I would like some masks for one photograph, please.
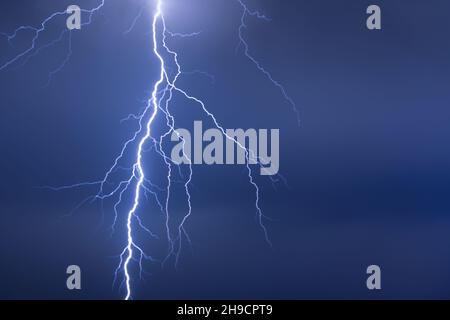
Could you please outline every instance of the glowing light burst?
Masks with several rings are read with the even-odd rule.
[[[140,125],[131,138],[124,143],[119,154],[108,171],[101,180],[70,185],[50,189],[56,191],[92,186],[98,186],[98,192],[82,201],[75,209],[80,209],[83,205],[116,197],[113,208],[114,220],[111,229],[114,234],[125,194],[131,194],[133,200],[131,207],[126,212],[126,244],[119,257],[120,261],[115,271],[114,285],[122,272],[126,292],[125,299],[132,299],[132,280],[131,263],[136,263],[142,278],[143,260],[157,261],[145,252],[134,236],[138,228],[153,238],[159,238],[149,228],[145,226],[138,213],[143,201],[143,196],[151,195],[165,218],[166,239],[169,245],[167,256],[160,262],[164,265],[171,257],[175,257],[175,266],[178,263],[184,238],[190,245],[191,241],[185,227],[186,223],[192,213],[191,195],[190,190],[193,174],[192,162],[183,151],[183,155],[188,161],[189,173],[184,182],[184,191],[188,208],[177,227],[176,234],[172,235],[170,225],[171,217],[169,206],[171,200],[172,174],[176,166],[182,176],[180,167],[167,156],[163,147],[163,140],[175,133],[184,144],[185,142],[175,129],[175,117],[169,110],[175,94],[198,105],[204,113],[225,136],[245,152],[248,181],[254,192],[256,213],[266,241],[271,244],[264,221],[265,217],[260,206],[260,190],[254,178],[250,160],[254,160],[261,166],[262,161],[247,148],[233,137],[229,136],[214,115],[202,100],[191,95],[185,90],[176,85],[180,76],[197,73],[202,74],[214,80],[212,76],[202,71],[183,71],[178,58],[178,53],[168,47],[167,38],[183,38],[197,36],[200,32],[186,33],[172,32],[167,29],[164,14],[163,0],[154,0],[156,6],[152,14],[152,40],[153,54],[159,64],[159,76],[153,85],[151,95],[140,114],[131,114],[123,120],[136,120]],[[30,31],[34,34],[30,46],[0,66],[1,71],[20,61],[24,64],[47,48],[61,42],[67,33],[69,45],[66,57],[56,69],[49,73],[47,86],[52,79],[69,61],[72,54],[72,31],[66,29],[61,32],[58,38],[46,44],[38,45],[38,40],[51,21],[62,16],[66,16],[66,11],[54,13],[43,21],[39,27],[21,26],[10,34],[3,34],[11,44],[22,31]],[[257,11],[250,10],[242,0],[236,0],[242,9],[241,23],[238,30],[239,43],[237,49],[243,48],[245,55],[268,80],[277,88],[292,107],[299,121],[299,114],[294,102],[288,95],[285,89],[262,65],[251,53],[244,36],[247,17],[269,20],[266,16]],[[155,185],[146,171],[144,163],[144,153],[150,151],[145,147],[151,142],[151,151],[156,152],[162,159],[167,169],[167,185],[162,187]],[[158,137],[152,136],[152,125],[160,113],[166,120],[167,131]],[[105,4],[105,0],[102,0],[98,6],[90,10],[82,9],[82,13],[87,14],[88,18],[81,26],[91,25],[93,17]],[[138,20],[145,12],[143,6],[125,34],[133,30]],[[134,163],[125,168],[121,163],[129,153],[133,154]],[[125,178],[115,181],[113,175],[120,171],[128,173]],[[174,75],[170,75],[168,64],[174,64],[176,71]],[[165,199],[161,199],[161,193],[165,194]],[[281,180],[285,181],[284,177],[280,176]]]

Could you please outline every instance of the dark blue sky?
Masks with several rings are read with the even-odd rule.
[[[450,185],[450,49],[448,16],[450,4],[447,0],[411,1],[260,0],[247,2],[272,18],[270,23],[250,19],[245,33],[253,54],[270,70],[296,102],[303,122],[300,127],[281,93],[236,49],[241,11],[235,0],[167,0],[167,26],[174,32],[203,31],[197,38],[171,40],[186,71],[201,70],[214,74],[215,82],[200,75],[186,75],[179,84],[204,100],[226,128],[279,128],[281,137],[280,171],[288,180],[289,188],[279,185],[274,189],[269,180],[257,177],[262,189],[262,209],[273,220],[266,223],[274,246],[268,247],[255,219],[253,192],[241,167],[196,167],[193,183],[193,216],[187,224],[193,247],[184,251],[177,271],[171,263],[163,269],[153,263],[146,266],[145,280],[133,282],[135,298],[238,298],[450,298],[450,206],[448,194]],[[125,241],[123,223],[111,239],[108,229],[113,217],[110,204],[105,206],[104,218],[98,205],[84,206],[70,217],[63,217],[96,189],[84,188],[56,193],[36,187],[61,185],[99,179],[111,165],[121,146],[137,126],[119,120],[141,109],[157,76],[158,64],[151,51],[151,3],[131,33],[124,34],[141,8],[143,0],[122,1],[110,0],[90,25],[73,34],[73,56],[46,88],[48,73],[62,62],[68,49],[67,39],[31,58],[25,65],[20,62],[0,72],[0,130],[2,182],[0,189],[0,298],[123,298],[124,290],[112,289],[113,273]],[[100,1],[11,0],[0,3],[0,31],[10,32],[22,24],[38,25],[49,14],[75,3],[86,9],[96,6]],[[196,105],[177,99],[179,126],[186,127],[204,118]],[[0,36],[0,64],[8,60],[29,43],[31,35],[24,31],[11,45]],[[70,293],[65,287],[65,268],[71,264],[81,265],[83,291]],[[369,292],[365,287],[367,265],[380,264],[382,271],[382,292]],[[368,31],[365,25],[366,7],[376,3],[382,8],[382,31]],[[44,35],[43,43],[56,37],[66,21],[56,20]],[[150,252],[160,253],[166,248],[161,241],[142,239]],[[148,205],[148,222],[160,221],[160,214]],[[148,165],[160,180],[164,175],[150,159]],[[180,197],[174,205],[174,211],[184,210],[184,199]]]

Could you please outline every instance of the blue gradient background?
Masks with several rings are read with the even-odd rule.
[[[172,40],[186,70],[200,69],[215,75],[215,83],[201,76],[185,76],[181,85],[205,100],[226,128],[281,128],[281,173],[288,178],[290,188],[272,186],[269,180],[261,178],[263,211],[274,220],[267,223],[274,248],[268,247],[254,217],[253,194],[240,167],[195,167],[192,218],[186,226],[193,240],[192,250],[185,249],[177,271],[171,264],[162,269],[156,265],[147,265],[145,281],[133,281],[134,297],[150,299],[194,299],[431,298],[450,298],[450,148],[450,47],[449,2],[445,0],[336,1],[328,0],[247,1],[251,7],[260,9],[273,19],[270,23],[250,20],[246,35],[255,56],[284,84],[300,109],[302,124],[298,127],[291,109],[278,92],[235,47],[241,10],[233,0],[168,0],[166,12],[168,27],[175,32],[204,31],[198,38]],[[0,298],[122,299],[124,290],[112,289],[113,273],[125,240],[121,226],[113,238],[108,235],[112,214],[106,205],[104,218],[98,205],[84,207],[68,218],[63,216],[94,190],[88,188],[56,193],[35,188],[44,185],[62,185],[101,178],[136,125],[119,121],[128,114],[139,110],[157,76],[158,64],[151,52],[150,13],[143,16],[130,34],[124,35],[144,1],[110,0],[91,25],[73,34],[73,57],[47,88],[47,75],[65,58],[67,40],[47,50],[22,67],[18,64],[0,73],[0,134],[2,182],[0,186]],[[70,3],[92,9],[99,1],[12,0],[0,2],[0,31],[10,32],[22,24],[38,25],[49,13],[66,8]],[[382,6],[383,30],[372,32],[365,29],[366,7],[373,3]],[[4,62],[25,47],[30,38],[25,32],[11,45],[0,37],[0,62]],[[181,127],[203,118],[197,107],[178,99],[177,110]],[[65,289],[66,266],[77,263],[82,269],[82,291],[72,292]],[[382,291],[373,292],[366,289],[366,267],[374,263],[382,267]],[[161,252],[165,244],[147,239],[145,243],[151,252]],[[56,34],[65,23],[64,19],[51,25],[48,37]],[[148,209],[150,224],[159,215]]]

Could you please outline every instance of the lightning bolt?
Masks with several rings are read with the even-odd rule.
[[[126,194],[131,194],[133,204],[126,212],[126,243],[119,257],[119,263],[115,271],[113,285],[123,272],[123,283],[125,287],[125,300],[132,299],[132,283],[134,278],[131,271],[132,264],[136,263],[142,278],[143,260],[165,264],[171,257],[175,257],[175,265],[178,265],[184,238],[190,246],[191,241],[185,226],[192,213],[191,194],[190,190],[193,176],[193,165],[183,148],[183,157],[188,161],[188,176],[184,175],[179,164],[174,163],[166,154],[163,145],[166,138],[175,133],[185,146],[185,142],[176,129],[176,119],[170,109],[175,94],[197,105],[222,133],[229,140],[245,151],[247,176],[249,184],[254,190],[255,211],[266,242],[271,245],[264,221],[269,218],[264,215],[260,205],[260,189],[254,178],[251,161],[256,161],[261,167],[263,161],[249,149],[233,137],[229,136],[214,114],[210,112],[204,101],[188,93],[188,91],[177,86],[177,82],[181,76],[198,73],[207,76],[214,81],[214,77],[202,71],[184,71],[181,66],[178,53],[171,49],[167,42],[167,38],[182,38],[198,36],[201,32],[183,33],[168,31],[164,17],[164,0],[154,0],[156,6],[152,14],[152,51],[159,64],[158,78],[153,85],[150,96],[140,113],[128,115],[124,120],[138,120],[139,127],[131,138],[123,144],[120,152],[109,169],[101,180],[81,183],[54,188],[50,186],[50,190],[59,191],[85,187],[98,187],[97,193],[83,200],[75,209],[78,209],[87,204],[116,197],[113,207],[114,219],[111,227],[113,235],[121,211],[120,207]],[[21,61],[23,65],[44,50],[62,41],[67,33],[69,45],[67,55],[57,68],[49,73],[47,86],[52,79],[69,61],[72,54],[72,31],[66,29],[61,32],[58,38],[45,44],[37,45],[41,35],[46,31],[49,23],[59,17],[67,15],[64,10],[53,14],[44,20],[39,27],[21,26],[9,34],[3,34],[11,45],[19,33],[27,30],[34,33],[30,46],[0,66],[1,71]],[[144,196],[151,195],[165,218],[165,235],[168,245],[168,253],[161,262],[146,253],[135,237],[138,228],[153,238],[159,238],[143,222],[139,214]],[[243,48],[244,54],[267,79],[276,87],[291,106],[299,120],[299,113],[294,102],[288,95],[285,89],[250,52],[250,48],[244,36],[247,18],[252,17],[266,21],[271,20],[259,12],[251,10],[242,0],[236,0],[242,10],[241,23],[238,30],[239,43],[237,49]],[[169,206],[172,196],[173,173],[176,168],[184,181],[184,192],[186,197],[187,209],[173,235],[170,226],[171,217]],[[154,151],[161,157],[167,169],[167,183],[164,188],[152,183],[144,162],[145,152]],[[165,118],[167,130],[158,136],[152,136],[152,126],[160,114]],[[81,25],[90,25],[94,16],[106,3],[102,0],[98,6],[89,10],[82,9],[83,13],[88,15],[88,20]],[[124,34],[131,32],[145,11],[143,6]],[[127,166],[121,165],[126,155],[131,151],[135,162]],[[169,73],[169,63],[176,67],[174,74]],[[283,182],[285,177],[279,176]],[[162,200],[161,193],[165,196]]]

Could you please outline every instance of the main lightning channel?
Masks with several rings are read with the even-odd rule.
[[[157,0],[157,6],[156,13],[154,14],[152,27],[153,33],[153,51],[160,63],[160,77],[153,87],[152,98],[148,101],[153,107],[153,111],[146,127],[146,133],[139,143],[137,153],[137,161],[135,169],[137,169],[138,179],[136,186],[134,204],[127,216],[127,236],[128,234],[127,256],[124,265],[124,270],[126,281],[126,288],[127,292],[125,300],[129,300],[131,298],[130,275],[128,268],[130,262],[133,256],[133,247],[138,247],[134,244],[132,229],[132,220],[138,208],[140,199],[141,189],[145,179],[145,175],[142,162],[143,145],[151,138],[151,126],[158,112],[158,104],[157,95],[161,84],[163,83],[165,74],[165,64],[164,60],[158,51],[157,36],[157,23],[162,14],[162,0]]]

